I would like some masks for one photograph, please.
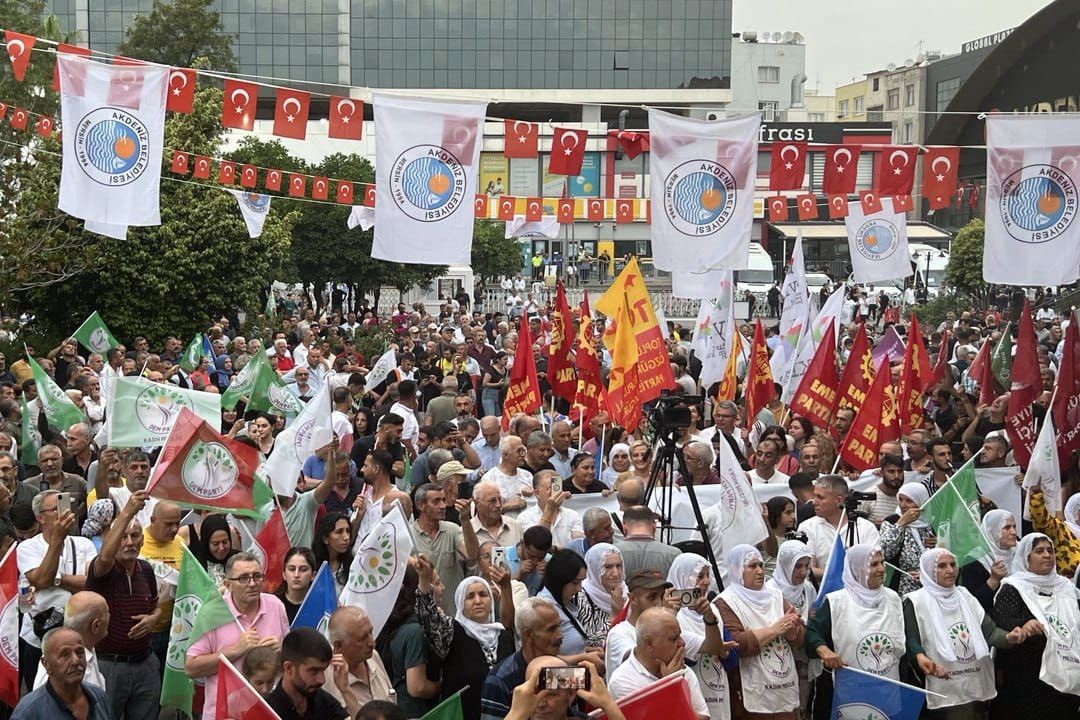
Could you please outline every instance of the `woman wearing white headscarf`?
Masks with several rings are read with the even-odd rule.
[[[904,655],[906,647],[901,600],[897,593],[883,586],[885,571],[881,550],[874,545],[856,544],[846,551],[842,578],[843,588],[828,594],[808,624],[806,644],[808,656],[820,658],[827,668],[833,669],[846,665],[877,675],[899,680],[899,661]]]
[[[998,591],[1002,579],[1008,575],[1017,544],[1017,521],[1009,511],[1001,509],[995,509],[987,512],[982,518],[981,525],[984,535],[989,541],[993,557],[984,557],[978,562],[971,562],[961,568],[961,583],[979,602],[985,611],[990,612],[993,607],[994,596]]]
[[[799,681],[792,647],[803,644],[806,628],[800,616],[779,590],[765,586],[764,564],[760,552],[751,545],[741,544],[729,550],[725,564],[727,568],[727,587],[716,601],[725,629],[738,644],[740,658],[739,665],[728,671],[732,689],[732,718],[770,718],[796,720],[800,704]]]
[[[1080,492],[1068,498],[1063,509],[1055,514],[1048,513],[1043,494],[1039,488],[1030,488],[1028,506],[1030,513],[1032,525],[1036,531],[1046,534],[1054,545],[1058,570],[1062,575],[1071,576],[1080,564]]]
[[[1008,630],[1021,627],[1027,638],[1023,644],[997,653],[996,666],[1002,681],[992,711],[994,718],[1075,718],[1080,710],[1080,609],[1074,588],[1068,579],[1057,574],[1053,542],[1043,533],[1032,533],[1024,536],[1017,546],[1011,574],[1002,580],[1002,586],[997,594],[992,614],[995,624]]]
[[[622,473],[630,471],[632,467],[630,453],[630,445],[623,443],[616,443],[611,446],[608,458],[608,465],[601,474],[600,481],[609,488],[613,488],[618,477]]]
[[[582,597],[579,596],[578,611],[578,619],[587,636],[587,644],[599,647],[604,645],[612,617],[620,612],[627,602],[628,596],[621,553],[617,547],[609,543],[597,543],[588,550],[585,557],[587,575],[582,585]]]
[[[930,716],[936,720],[979,720],[988,717],[987,702],[996,696],[994,669],[989,647],[1005,648],[1021,643],[1026,638],[1023,629],[1017,627],[1007,633],[997,626],[970,592],[956,584],[958,570],[955,556],[946,549],[935,548],[925,551],[920,562],[922,587],[904,597],[904,616],[908,658],[926,676],[926,688],[935,694],[926,695]]]
[[[681,607],[676,616],[682,631],[686,664],[695,672],[712,719],[727,720],[731,717],[731,702],[728,678],[725,669],[735,667],[739,661],[734,644],[720,625],[717,613],[707,595],[712,584],[711,568],[707,558],[691,553],[683,553],[675,558],[668,573],[667,579],[676,594],[689,590],[698,590],[698,599],[690,605]]]
[[[810,571],[813,561],[813,553],[805,543],[797,540],[787,540],[780,545],[777,553],[776,566],[771,578],[766,583],[766,587],[779,590],[787,603],[791,605],[805,625],[813,614],[813,604],[817,597],[817,591],[809,580]],[[807,708],[810,697],[811,679],[810,664],[804,646],[800,645],[792,648],[799,678],[800,708]],[[815,660],[816,667],[813,678],[820,674],[820,663]]]
[[[897,492],[899,517],[894,520],[885,520],[880,527],[880,542],[884,560],[900,568],[898,592],[902,596],[918,588],[919,561],[926,548],[934,547],[936,539],[928,523],[920,518],[920,508],[929,498],[929,493],[925,485],[913,482],[904,484]]]

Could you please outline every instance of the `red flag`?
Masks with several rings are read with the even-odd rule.
[[[328,198],[329,185],[329,181],[327,177],[314,177],[312,185],[312,199],[325,200]]]
[[[364,199],[363,204],[368,207],[375,207],[376,199],[376,186],[373,184],[366,184],[364,190]]]
[[[842,219],[848,217],[849,208],[847,196],[843,194],[833,194],[828,197],[830,219]]]
[[[1057,439],[1061,468],[1069,467],[1068,461],[1072,452],[1080,447],[1080,368],[1076,367],[1080,359],[1080,330],[1077,325],[1078,318],[1075,312],[1071,314],[1065,334],[1062,352],[1062,363],[1056,379],[1056,387],[1053,404],[1051,409],[1054,425],[1058,430]]]
[[[558,201],[558,222],[564,224],[573,223],[575,218],[575,201],[571,198],[560,198]]]
[[[52,133],[55,125],[52,117],[42,115],[36,124],[35,129],[38,135],[42,137],[49,137]]]
[[[805,173],[806,153],[807,147],[806,143],[784,143],[774,142],[772,146],[769,179],[769,191],[798,190],[802,187]]]
[[[796,204],[798,212],[798,217],[800,221],[805,221],[817,219],[819,214],[816,195],[811,194],[797,196],[796,200]]]
[[[73,86],[66,89],[66,93],[79,96],[83,95],[85,75],[85,68],[77,68],[75,72],[68,76]],[[57,59],[62,54],[70,54],[88,58],[91,54],[91,49],[63,43],[60,43],[57,48]],[[54,70],[52,87],[54,91],[60,92],[58,62],[54,66]]]
[[[510,119],[504,119],[504,156],[510,158],[534,158],[538,156],[539,125]]]
[[[865,325],[860,323],[847,361],[844,365],[839,387],[840,391],[838,403],[838,408],[852,408],[857,414],[865,401],[866,395],[873,379],[873,359],[866,332]]]
[[[591,198],[586,201],[587,209],[587,219],[591,221],[599,221],[604,219],[604,203],[603,199]]]
[[[587,130],[555,127],[554,131],[551,154],[549,160],[548,173],[553,175],[580,176],[588,133]]]
[[[0,120],[6,117],[8,106],[6,103],[0,102]]]
[[[791,412],[806,418],[814,425],[824,430],[829,429],[838,399],[839,378],[836,361],[836,344],[834,323],[830,322],[821,341],[794,394],[791,403]]]
[[[959,147],[929,147],[923,161],[923,183],[922,192],[924,196],[928,198],[931,209],[942,209],[948,207],[956,187],[959,158]]]
[[[776,397],[775,389],[769,361],[768,349],[765,340],[763,327],[760,316],[756,322],[755,331],[750,353],[745,392],[746,416],[748,425],[752,424],[758,413],[767,406],[770,401]]]
[[[633,215],[633,199],[621,198],[615,201],[616,223],[632,223],[634,218]]]
[[[858,160],[860,153],[860,147],[856,145],[834,145],[826,147],[822,190],[828,194],[852,194],[855,190]]]
[[[971,192],[969,198],[969,208],[975,209],[978,207],[980,194],[980,188],[977,183],[973,183],[971,187]]]
[[[697,717],[691,702],[689,686],[682,673],[674,673],[624,696],[616,703],[625,720],[656,720],[656,718],[665,718],[669,720],[689,720]],[[601,714],[599,718],[607,719],[606,714]]]
[[[280,720],[278,716],[263,698],[248,682],[227,658],[221,655],[217,670],[217,691],[215,717],[204,720]]]
[[[522,322],[519,331],[519,340],[506,391],[502,419],[502,427],[508,429],[510,419],[516,414],[531,414],[541,407],[542,402],[536,370],[528,321]]]
[[[882,211],[882,206],[879,195],[872,191],[864,191],[859,193],[860,201],[864,215],[869,215],[878,213]]]
[[[634,159],[642,153],[650,149],[650,141],[649,134],[645,132],[610,130],[608,135],[615,138],[621,149],[628,159]]]
[[[474,202],[474,216],[477,218],[487,219],[489,210],[489,200],[486,194],[481,193],[475,195]]]
[[[286,553],[292,545],[279,508],[275,507],[272,511],[265,525],[254,537],[255,545],[253,549],[262,556],[262,561],[265,577],[263,588],[263,592],[274,593],[283,579],[283,567]]]
[[[898,440],[901,436],[892,389],[890,368],[886,357],[882,362],[866,395],[866,399],[856,416],[843,442],[840,459],[851,467],[861,472],[878,466],[881,443]]]
[[[10,118],[10,124],[13,129],[20,130],[25,130],[29,117],[27,111],[21,108],[15,108]]]
[[[36,42],[36,37],[9,30],[5,30],[6,49],[16,80],[22,83],[31,57],[31,52]]]
[[[337,180],[336,183],[336,201],[341,204],[351,204],[354,197],[353,192],[354,186],[351,181]]]
[[[189,154],[178,150],[173,152],[170,171],[175,174],[184,175],[188,174],[189,164]]]
[[[243,187],[251,189],[255,188],[257,183],[257,168],[253,165],[248,164],[241,167],[241,179],[240,183]]]
[[[939,385],[943,380],[948,370],[948,343],[950,335],[948,330],[944,330],[941,335],[934,367],[932,371],[932,385]]]
[[[196,71],[192,69],[180,68],[171,68],[169,76],[166,110],[179,113],[192,113],[193,105],[196,86]]]
[[[197,156],[195,162],[195,168],[192,176],[197,179],[209,179],[211,162],[210,158],[202,156]]]
[[[1043,391],[1030,304],[1025,297],[1011,373],[1011,385],[1007,416],[1006,429],[1016,462],[1020,467],[1027,467],[1036,438],[1036,427],[1032,409],[1032,405]]]
[[[884,196],[895,195],[910,195],[913,188],[915,171],[918,154],[918,148],[913,146],[886,146],[881,148],[875,188],[879,194]]]
[[[459,159],[464,165],[471,162],[475,152],[477,137],[481,127],[474,119],[455,115],[444,115],[443,120],[442,139],[441,144],[444,149]]]
[[[279,169],[269,169],[266,174],[264,181],[264,185],[265,189],[273,191],[279,191],[281,187],[282,173]]]
[[[536,197],[530,197],[526,199],[526,206],[525,219],[529,222],[539,222],[542,217],[543,202],[542,198]]]
[[[273,132],[277,136],[303,140],[306,136],[306,127],[309,113],[310,99],[310,94],[306,92],[283,88],[279,88],[276,93]]]
[[[996,396],[995,380],[992,370],[992,365],[990,357],[992,343],[988,340],[984,341],[967,371],[968,377],[976,382],[979,387],[979,404],[990,405],[994,400]]]
[[[512,196],[503,195],[499,197],[498,216],[498,220],[508,221],[513,220],[515,212],[516,202],[516,198]]]
[[[304,197],[306,194],[306,181],[307,179],[305,175],[291,173],[289,176],[289,184],[288,195],[292,197]]]
[[[254,510],[253,499],[254,473],[260,462],[257,448],[222,435],[184,406],[175,420],[146,489],[149,495],[156,498],[181,503],[188,506],[218,508],[225,513],[229,508]]]
[[[571,354],[573,350],[572,319],[564,287],[562,281],[558,282],[554,310],[551,316],[552,323],[547,375],[553,394],[566,400],[572,404],[577,386]]]
[[[333,139],[361,140],[363,127],[363,111],[364,105],[362,101],[344,97],[331,97],[329,105],[329,127],[328,136]]]
[[[579,409],[581,422],[585,423],[599,412],[601,407],[607,406],[605,388],[601,377],[600,366],[593,338],[593,323],[590,310],[587,291],[584,291],[582,301],[579,307],[579,321],[575,347],[575,363],[577,379],[574,401],[574,407]]]
[[[224,161],[219,165],[219,171],[218,184],[235,184],[235,163]]]
[[[11,545],[0,563],[0,634],[4,641],[4,652],[0,653],[0,701],[10,707],[15,707],[19,700],[18,651],[16,640],[19,632],[18,621],[18,607],[19,593],[18,586],[19,572],[15,545]]]
[[[901,213],[905,213],[911,211],[913,207],[912,195],[897,195],[892,197],[892,203],[894,212]]]
[[[789,218],[789,213],[788,209],[787,198],[783,196],[775,196],[767,199],[767,203],[770,222],[786,222]]]
[[[226,79],[224,83],[222,114],[222,125],[226,127],[250,131],[253,127],[259,86],[255,84],[241,81]]]
[[[923,394],[934,381],[929,371],[929,357],[922,338],[921,331],[916,317],[913,313],[908,326],[907,339],[896,400],[897,408],[902,432],[907,433],[916,428],[921,428],[924,420],[923,405]]]

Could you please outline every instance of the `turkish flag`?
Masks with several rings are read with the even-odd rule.
[[[957,187],[955,191],[955,200],[957,208],[963,207],[962,206],[965,195],[967,184],[962,181]]]
[[[818,208],[816,195],[811,194],[797,196],[796,203],[799,220],[804,221],[818,219]]]
[[[923,183],[922,192],[924,196],[928,198],[931,209],[942,209],[949,206],[951,198],[956,186],[959,160],[959,147],[929,147],[923,161]]]
[[[967,376],[979,386],[979,404],[989,405],[996,398],[997,390],[990,357],[992,342],[983,342],[967,370]]]
[[[1070,316],[1068,325],[1066,329],[1062,351],[1062,362],[1056,378],[1056,386],[1051,411],[1051,416],[1056,428],[1062,428],[1058,435],[1058,446],[1060,467],[1067,467],[1070,453],[1080,445],[1080,365],[1080,335],[1077,324],[1077,316],[1074,311]]]
[[[28,120],[28,115],[27,111],[21,108],[15,108],[10,119],[10,124],[13,129],[20,130],[25,130]]]
[[[510,158],[534,158],[538,156],[539,125],[516,120],[506,119],[504,123],[504,156]]]
[[[605,211],[603,199],[591,198],[586,201],[587,219],[591,221],[600,221],[604,219]]]
[[[770,222],[782,222],[787,221],[789,216],[788,209],[787,198],[783,196],[775,196],[767,199],[767,203],[769,218]]]
[[[211,161],[209,157],[197,156],[195,163],[195,168],[192,176],[197,179],[209,179]]]
[[[181,68],[171,68],[169,76],[166,109],[173,112],[187,114],[192,112],[196,85],[196,70]]]
[[[268,704],[243,677],[236,667],[223,656],[220,656],[217,668],[216,712],[214,717],[205,720],[278,720],[278,716]],[[269,577],[269,568],[265,565]]]
[[[333,139],[361,140],[363,127],[363,111],[364,105],[363,101],[344,97],[331,97],[329,107],[329,127],[328,136]]]
[[[824,172],[822,188],[826,194],[852,194],[855,190],[858,158],[860,154],[860,145],[831,145],[826,148]]]
[[[353,191],[355,187],[351,181],[337,180],[336,183],[336,201],[341,204],[351,204],[354,197]]]
[[[264,182],[265,189],[273,191],[279,191],[281,187],[282,173],[280,169],[271,169],[267,171]]]
[[[553,136],[551,154],[549,160],[548,173],[555,175],[577,176],[581,172],[588,132],[584,130],[555,127]]]
[[[884,146],[880,152],[875,188],[879,194],[884,196],[907,195],[911,194],[913,188],[916,163],[918,155],[918,148],[911,146]]]
[[[769,189],[773,191],[796,190],[802,188],[805,172],[806,153],[807,147],[806,143],[773,143],[772,147],[769,180]]]
[[[37,39],[33,36],[23,34],[9,30],[5,30],[5,38],[8,57],[11,62],[14,75],[19,82],[23,82],[31,56],[31,51]]]
[[[376,201],[376,186],[373,184],[369,184],[365,186],[364,205],[370,207],[375,207]]]
[[[312,199],[325,200],[328,198],[329,182],[327,177],[316,177],[313,179],[312,190]]]
[[[189,164],[189,155],[185,152],[177,150],[173,152],[170,171],[175,174],[184,175],[188,174]]]
[[[561,224],[566,224],[573,223],[575,218],[575,201],[571,198],[559,198],[557,207],[558,221]]]
[[[66,89],[67,94],[82,96],[83,94],[85,75],[85,68],[79,67],[73,69],[77,70],[69,76],[73,86]],[[88,58],[91,54],[90,49],[64,43],[60,43],[57,48],[57,59],[62,54],[70,54]],[[54,91],[60,91],[58,63],[54,67],[54,71],[52,87]]]
[[[226,127],[250,131],[253,127],[259,87],[257,84],[234,80],[226,79],[224,83],[222,114],[222,125]]]
[[[309,111],[310,99],[310,93],[282,88],[277,90],[275,101],[275,108],[273,134],[282,137],[303,140],[306,136],[306,128]]]
[[[293,173],[289,175],[289,184],[288,195],[292,197],[304,197],[306,194],[306,176]]]
[[[141,105],[144,69],[135,66],[131,61],[122,61],[118,58],[113,61],[113,66],[121,66],[127,69],[112,73],[107,94],[107,104],[138,110]]]
[[[499,197],[498,214],[498,219],[505,221],[513,220],[515,214],[516,198],[512,196],[503,195]]]
[[[615,201],[615,217],[617,223],[632,223],[634,219],[633,204],[633,199],[620,198]]]
[[[286,554],[292,545],[284,524],[280,508],[274,507],[265,525],[254,537],[254,550],[262,556],[265,573],[263,592],[273,594],[283,580],[283,568]]]
[[[218,180],[219,184],[234,184],[236,171],[235,167],[235,163],[224,161],[219,165],[219,173]]]
[[[6,117],[7,112],[8,108],[7,104],[0,102],[0,120]]]
[[[487,194],[476,194],[474,198],[474,217],[480,219],[488,219],[488,210],[489,200]]]
[[[482,125],[475,120],[454,115],[443,116],[442,147],[456,157],[462,165],[470,166],[475,151],[477,136]]]
[[[878,213],[882,211],[882,206],[880,198],[876,192],[870,191],[864,191],[859,193],[860,201],[864,215],[869,215]]]
[[[968,203],[970,208],[975,209],[978,207],[980,194],[980,186],[976,183],[972,183],[971,190]]]
[[[909,212],[913,207],[913,203],[911,195],[897,195],[892,198],[894,212]]]
[[[255,165],[246,164],[241,169],[241,178],[240,182],[241,186],[251,189],[255,188],[257,183],[257,169]]]
[[[54,129],[54,119],[48,116],[41,116],[36,124],[35,129],[38,135],[42,137],[49,137]]]
[[[642,153],[650,149],[650,139],[648,133],[643,132],[610,130],[609,135],[615,138],[620,148],[624,153],[628,159],[634,159]]]
[[[540,222],[542,215],[542,207],[543,203],[542,198],[536,197],[529,197],[526,201],[526,207],[525,218],[527,222]]]

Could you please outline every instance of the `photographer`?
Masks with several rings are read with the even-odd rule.
[[[845,546],[850,546],[849,529],[851,518],[855,517],[854,544],[879,544],[879,532],[871,522],[857,512],[857,504],[863,500],[874,500],[865,493],[855,493],[849,490],[847,480],[837,475],[823,475],[814,482],[814,504],[815,516],[799,524],[798,531],[807,534],[807,544],[814,554],[813,573],[815,580],[821,579],[838,530],[838,525]]]

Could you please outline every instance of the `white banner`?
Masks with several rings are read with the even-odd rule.
[[[697,357],[702,363],[700,378],[702,386],[707,389],[712,383],[720,381],[725,370],[732,343],[733,333],[737,331],[734,315],[732,271],[720,271],[726,275],[720,284],[718,300],[715,305],[708,300],[703,299],[694,330],[693,348]]]
[[[880,198],[882,210],[871,215],[864,215],[861,201],[849,202],[849,213],[845,220],[850,255],[855,283],[864,284],[904,278],[913,274],[907,236],[906,213],[894,212],[892,198]]]
[[[716,298],[720,292],[721,284],[730,277],[731,270],[718,269],[699,272],[690,272],[676,271],[672,273],[672,293],[675,297],[693,299],[709,299]]]
[[[557,216],[551,215],[542,216],[540,221],[526,221],[524,215],[515,215],[513,219],[505,223],[505,238],[544,238],[553,239],[558,237],[561,226],[558,222]]]
[[[270,208],[271,199],[269,195],[235,190],[228,190],[236,199],[246,225],[250,238],[255,239],[261,236],[264,223]]]
[[[1063,509],[1061,490],[1062,475],[1060,465],[1055,430],[1051,413],[1047,413],[1032,451],[1022,486],[1027,489],[1041,487],[1047,512],[1054,515]]]
[[[274,448],[261,468],[261,474],[269,479],[269,483],[275,494],[290,497],[295,494],[298,477],[305,461],[318,449],[329,443],[332,438],[330,395],[328,388],[317,392],[300,413],[275,439]]]
[[[1014,466],[999,468],[979,468],[975,470],[976,483],[981,494],[989,499],[999,508],[1009,511],[1017,521],[1017,529],[1019,534],[1022,508],[1021,488],[1016,482],[1016,476],[1021,473],[1019,467]]]
[[[397,363],[395,350],[391,349],[383,353],[365,377],[365,386],[367,390],[373,390],[381,384],[386,378],[396,367]]]
[[[373,637],[377,637],[385,624],[398,598],[408,561],[413,549],[413,542],[404,512],[399,502],[395,500],[390,510],[371,530],[358,548],[350,569],[348,581],[339,596],[339,606],[357,606],[365,610],[373,626]]]
[[[353,206],[347,220],[347,225],[349,229],[353,229],[358,226],[364,231],[371,229],[375,223],[375,208],[366,206]]]
[[[651,150],[652,251],[654,266],[660,270],[699,272],[704,268],[738,269],[747,267],[752,225],[760,114],[718,121],[703,121],[651,109],[649,115]]]
[[[107,237],[120,240],[126,240],[128,229],[127,225],[113,225],[105,223],[96,222],[91,220],[84,220],[84,227],[86,231]]]
[[[74,55],[58,54],[57,63],[61,92],[62,134],[63,155],[58,204],[59,209],[75,217],[114,226],[160,226],[159,191],[164,129],[168,67],[151,65],[107,65]]]
[[[482,129],[487,103],[453,103],[376,94],[373,99],[376,136],[376,202],[379,212],[371,257],[394,262],[446,265],[470,265],[479,156],[483,139]]]
[[[987,155],[986,220],[982,276],[987,282],[999,284],[1053,286],[1070,284],[1080,276],[1080,225],[1077,221],[1077,187],[1080,181],[1080,119],[1074,116],[1017,116],[991,115],[986,118]]]
[[[784,384],[791,373],[796,360],[799,342],[808,321],[809,305],[809,297],[803,256],[802,235],[799,231],[791,257],[791,263],[781,288],[783,306],[779,326],[779,341],[773,351],[770,362],[773,377],[778,382]]]

